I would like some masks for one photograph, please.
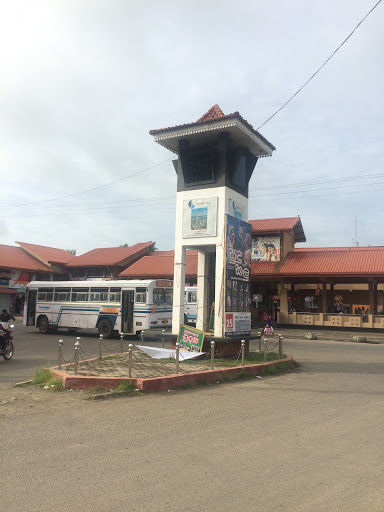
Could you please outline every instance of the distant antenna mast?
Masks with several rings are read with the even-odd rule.
[[[357,237],[357,215],[355,218],[355,246],[358,247],[359,245],[359,243]]]

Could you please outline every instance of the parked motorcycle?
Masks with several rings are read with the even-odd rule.
[[[1,332],[0,336],[1,335],[3,335],[6,341],[5,348],[0,354],[5,360],[10,360],[13,356],[14,352],[13,337],[13,333],[11,329],[13,329],[15,325],[10,325],[7,331],[8,332]]]

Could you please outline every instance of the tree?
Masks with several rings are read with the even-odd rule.
[[[65,250],[71,254],[76,255],[76,249],[67,249]]]

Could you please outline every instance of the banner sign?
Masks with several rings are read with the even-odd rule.
[[[250,294],[251,256],[252,230],[251,225],[237,218],[227,215],[226,226],[226,241],[225,288],[225,337],[242,336],[249,336],[251,329]]]
[[[217,197],[212,197],[208,198],[205,198],[189,200],[184,200],[183,207],[183,221],[182,238],[188,238],[209,237],[216,236],[217,232]]]
[[[30,276],[29,272],[25,271],[12,271],[11,277],[9,283],[9,287],[14,289],[25,290],[26,290],[27,285],[30,281]]]
[[[252,261],[280,261],[280,237],[276,236],[272,237],[254,237],[252,241]]]
[[[186,349],[192,352],[201,352],[203,344],[204,338],[204,332],[194,328],[185,325],[181,325],[180,328],[178,340],[177,340],[180,345],[180,348]]]

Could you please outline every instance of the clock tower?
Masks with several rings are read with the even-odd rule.
[[[172,327],[174,335],[178,333],[180,325],[184,323],[184,299],[186,252],[190,248],[198,251],[197,288],[197,329],[208,331],[210,310],[214,302],[214,337],[225,337],[228,333],[224,322],[238,318],[251,326],[246,288],[246,280],[242,274],[241,283],[228,274],[228,262],[233,260],[234,272],[244,274],[247,258],[244,233],[248,225],[248,184],[259,158],[270,156],[275,148],[237,112],[225,116],[219,106],[215,105],[196,122],[150,131],[156,142],[173,152],[177,156],[173,163],[177,178],[173,312]],[[240,259],[244,269],[239,271]],[[238,313],[234,319],[231,309]],[[231,293],[227,292],[230,285]]]

